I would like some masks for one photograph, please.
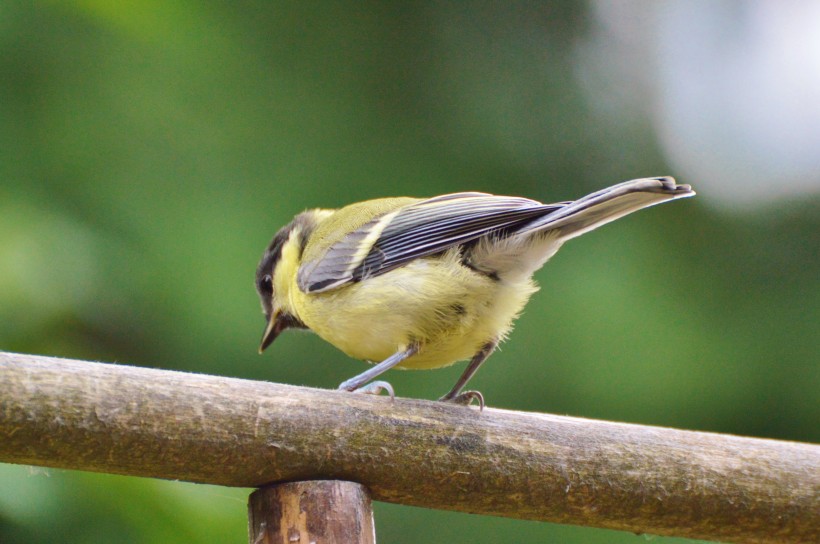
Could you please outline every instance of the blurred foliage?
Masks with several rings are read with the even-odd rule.
[[[463,189],[518,194],[547,201],[573,198],[624,179],[670,173],[699,189],[700,197],[645,211],[570,244],[537,276],[543,288],[532,300],[512,337],[473,380],[493,406],[805,441],[820,440],[820,340],[820,200],[817,196],[729,213],[709,204],[708,182],[668,170],[648,116],[608,116],[586,102],[577,66],[578,49],[593,25],[587,4],[575,2],[452,3],[348,2],[331,3],[215,2],[209,0],[21,2],[0,3],[0,245],[0,350],[99,360],[331,388],[364,368],[310,334],[286,334],[261,358],[255,353],[263,323],[253,286],[255,264],[273,233],[301,209],[390,195],[431,195]],[[246,490],[0,465],[0,542],[244,542]],[[377,531],[384,542],[642,542],[645,538],[625,533],[489,518],[378,504]],[[459,366],[437,371],[392,373],[388,378],[403,396],[435,398],[450,387],[461,370]]]

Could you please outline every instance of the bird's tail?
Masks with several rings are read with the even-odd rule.
[[[670,200],[694,196],[696,192],[688,185],[678,185],[672,177],[658,177],[638,179],[624,182],[593,193],[575,201],[569,202],[555,211],[533,221],[519,230],[519,234],[531,233],[535,231],[558,230],[560,234],[558,239],[562,242],[580,235],[635,211]]]

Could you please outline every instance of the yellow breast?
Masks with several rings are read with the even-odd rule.
[[[536,288],[529,278],[515,284],[506,283],[476,272],[459,263],[458,251],[454,249],[442,255],[419,259],[390,272],[326,292],[307,295],[298,289],[294,273],[288,289],[290,302],[296,315],[311,329],[324,339],[354,358],[378,362],[416,342],[421,346],[419,353],[399,365],[405,368],[436,368],[472,357],[487,342],[496,339],[501,340],[509,331],[513,321]]]

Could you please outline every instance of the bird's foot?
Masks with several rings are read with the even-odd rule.
[[[340,385],[338,389],[358,393],[380,395],[383,391],[387,391],[392,401],[395,399],[395,395],[393,387],[387,381],[374,381],[357,388],[351,388],[345,385],[349,382],[345,382]]]
[[[482,393],[476,390],[470,390],[451,397],[448,394],[438,400],[441,401],[467,406],[471,405],[474,400],[478,401],[478,404],[480,411],[484,411],[485,403]]]

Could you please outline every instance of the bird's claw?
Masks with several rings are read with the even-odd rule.
[[[480,411],[483,411],[485,404],[484,398],[481,392],[476,390],[470,390],[461,393],[453,397],[448,397],[446,396],[439,399],[441,401],[467,406],[471,405],[474,400],[477,400]]]
[[[339,388],[341,390],[345,390],[357,393],[380,395],[383,391],[387,391],[391,400],[395,400],[395,393],[393,387],[387,381],[374,381],[353,390],[346,388],[343,383]]]

